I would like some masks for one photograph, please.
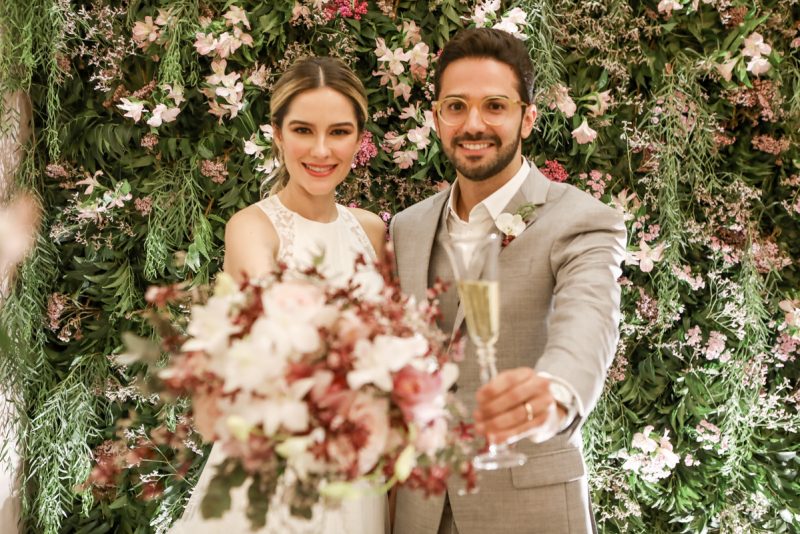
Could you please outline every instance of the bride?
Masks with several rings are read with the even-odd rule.
[[[281,76],[274,88],[270,105],[275,145],[280,165],[270,196],[236,213],[226,225],[224,270],[238,280],[268,275],[280,261],[292,269],[303,269],[322,256],[320,271],[335,282],[353,273],[355,260],[360,254],[369,259],[383,259],[386,226],[378,216],[370,212],[335,204],[334,189],[346,178],[361,141],[367,116],[367,97],[362,83],[344,63],[332,58],[309,58],[297,62]],[[220,519],[204,519],[198,508],[215,469],[226,457],[220,447],[214,446],[184,514],[171,530],[171,534],[236,533],[251,532],[246,514],[247,500],[246,485],[233,490],[231,509]],[[383,534],[386,522],[386,494],[367,493],[358,498],[343,501],[340,507],[315,506],[315,522],[324,534]],[[266,526],[256,532],[263,534],[282,534],[302,530],[303,525],[289,516],[287,506],[278,502],[280,494],[271,503]]]

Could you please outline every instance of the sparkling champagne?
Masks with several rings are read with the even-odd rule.
[[[458,290],[464,310],[469,334],[473,342],[478,346],[492,345],[497,341],[499,334],[499,281],[479,280],[463,280],[458,282]]]

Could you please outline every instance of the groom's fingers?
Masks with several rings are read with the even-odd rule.
[[[484,403],[506,392],[518,384],[527,380],[536,375],[533,369],[526,367],[511,369],[500,372],[497,376],[479,388],[476,395],[479,403]]]
[[[529,368],[519,368],[502,372],[496,378],[480,388],[476,396],[477,400],[477,411],[481,413],[475,419],[482,420],[487,420],[507,412],[520,408],[524,409],[525,402],[533,401],[540,397],[551,398],[549,387],[549,380],[539,376],[536,372]]]
[[[548,395],[541,395],[527,401],[531,409],[532,418],[529,420],[528,415],[528,411],[523,404],[518,404],[506,411],[494,415],[490,417],[482,417],[477,424],[484,434],[496,434],[510,432],[512,435],[526,430],[530,427],[534,427],[543,423],[547,415],[547,410],[553,405],[553,399]]]
[[[539,376],[536,372],[529,368],[520,368],[503,372],[480,389],[477,395],[478,404],[474,414],[477,432],[492,436],[492,441],[499,442],[515,435],[527,432],[541,425],[547,420],[548,414],[555,404],[549,388],[549,380]]]

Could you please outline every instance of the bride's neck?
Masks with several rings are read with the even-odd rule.
[[[330,222],[338,218],[333,191],[328,195],[311,195],[304,189],[289,182],[286,187],[277,193],[278,198],[285,207],[294,212],[307,219],[319,222]]]

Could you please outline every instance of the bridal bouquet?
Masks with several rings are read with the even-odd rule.
[[[219,274],[211,297],[191,307],[187,325],[179,325],[160,319],[162,349],[171,354],[169,365],[158,373],[167,390],[191,397],[195,425],[204,438],[224,450],[227,459],[217,469],[201,507],[204,517],[219,517],[230,504],[229,490],[250,480],[248,517],[255,528],[264,524],[269,504],[281,482],[290,484],[281,497],[294,515],[311,518],[313,505],[321,499],[342,499],[365,490],[384,491],[398,483],[430,493],[444,493],[449,475],[462,474],[469,490],[475,485],[469,428],[452,420],[460,416],[448,391],[459,373],[448,352],[449,337],[436,327],[436,301],[417,304],[402,294],[390,276],[362,263],[347,284],[332,284],[314,270],[299,275],[281,272],[266,280],[251,280],[239,285],[227,274]],[[162,308],[187,296],[187,292],[174,288],[150,288],[147,300]]]

